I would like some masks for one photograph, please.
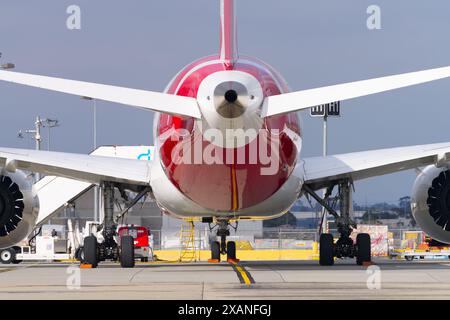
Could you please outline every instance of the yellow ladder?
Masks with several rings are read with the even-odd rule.
[[[195,231],[194,222],[191,220],[186,220],[181,224],[180,237],[180,245],[181,245],[179,262],[191,262],[197,260],[196,254],[195,239]]]

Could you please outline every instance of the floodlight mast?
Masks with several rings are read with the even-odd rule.
[[[38,115],[35,120],[35,128],[33,129],[19,130],[18,134],[18,138],[24,139],[26,134],[30,136],[35,140],[35,150],[41,150],[42,138],[41,131],[41,127],[48,127],[48,150],[50,150],[50,129],[59,126],[59,120],[55,119],[50,119],[48,118],[42,119]],[[40,180],[40,174],[35,172],[35,178],[36,182]]]
[[[84,96],[80,99],[91,101],[93,102],[93,143],[94,151],[97,147],[97,104],[96,99],[89,97]]]
[[[310,117],[323,117],[323,157],[326,157],[328,153],[328,117],[331,116],[336,117],[340,117],[340,101],[336,101],[338,102],[334,102],[327,104],[321,105],[310,108]],[[329,233],[328,227],[326,210],[323,206],[322,211],[322,222],[320,228],[322,233]],[[326,190],[324,190],[323,195],[325,198]]]
[[[90,97],[84,96],[80,98],[84,100],[92,101],[93,105],[93,150],[97,150],[97,104],[96,99]],[[94,188],[94,221],[100,221],[100,202],[99,204],[100,198],[100,190],[99,186],[96,185]]]
[[[41,124],[42,126],[47,128],[48,129],[47,138],[47,150],[50,151],[51,140],[50,129],[61,126],[59,124],[59,120],[46,118],[41,120]]]

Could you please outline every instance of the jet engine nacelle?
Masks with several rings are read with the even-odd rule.
[[[36,224],[39,210],[39,201],[33,186],[32,177],[19,170],[13,173],[8,172],[0,169],[0,249],[10,247],[25,239],[32,231]]]
[[[450,243],[450,170],[446,167],[440,169],[433,165],[427,167],[420,172],[415,181],[413,187],[411,201],[411,206],[413,217],[422,230],[433,239],[446,243]]]

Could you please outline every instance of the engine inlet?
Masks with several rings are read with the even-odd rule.
[[[6,236],[12,231],[16,229],[19,223],[22,219],[24,208],[23,195],[19,188],[20,187],[7,176],[0,176],[0,237]]]

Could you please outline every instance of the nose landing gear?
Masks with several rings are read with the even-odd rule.
[[[212,241],[210,246],[211,248],[211,260],[209,261],[216,262],[220,262],[221,258],[221,255],[227,255],[227,261],[237,261],[236,256],[236,243],[233,241],[226,241],[226,237],[230,235],[230,231],[229,228],[231,225],[228,220],[218,220],[216,226],[209,229],[212,230],[217,227],[217,231],[216,233],[217,237],[220,237],[220,241]],[[233,227],[236,231],[237,227],[237,222],[235,227]]]

